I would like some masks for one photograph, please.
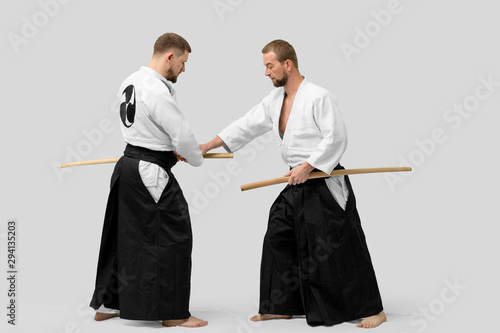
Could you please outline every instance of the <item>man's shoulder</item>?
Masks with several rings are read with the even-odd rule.
[[[131,85],[134,86],[134,89],[138,89],[141,84],[142,80],[141,79],[141,75],[140,71],[136,71],[125,78],[122,82],[119,89],[119,94],[123,92],[124,89]]]
[[[308,80],[304,80],[304,89],[307,93],[307,95],[314,98],[318,97],[329,96],[333,97],[333,93],[325,88],[322,87]]]
[[[119,94],[121,94],[128,86],[132,85],[137,93],[141,93],[141,95],[147,95],[148,97],[155,96],[166,98],[171,96],[170,90],[162,81],[155,77],[142,70],[138,70],[130,75],[124,80],[120,86]]]
[[[122,85],[128,83],[133,83],[140,82],[140,79],[143,74],[141,71],[136,71],[134,72],[128,76],[123,80]]]

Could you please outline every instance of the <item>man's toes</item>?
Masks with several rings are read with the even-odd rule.
[[[94,320],[97,321],[102,321],[116,317],[119,317],[119,314],[111,314],[96,312],[95,317],[94,315]]]
[[[370,328],[370,326],[371,324],[367,322],[364,319],[362,322],[356,325],[356,327],[363,328]]]

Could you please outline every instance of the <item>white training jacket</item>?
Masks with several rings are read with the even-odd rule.
[[[240,149],[257,137],[271,130],[276,136],[283,161],[292,168],[299,166],[306,161],[313,167],[326,173],[330,174],[339,162],[347,146],[347,133],[345,125],[334,95],[327,90],[312,83],[304,78],[295,97],[284,135],[282,137],[279,128],[280,116],[285,92],[283,87],[275,89],[245,115],[228,126],[217,135],[226,143],[226,150],[233,152]],[[331,177],[326,179],[326,183],[335,199],[344,208],[348,195],[348,191],[343,177]]]
[[[257,137],[271,130],[276,135],[283,161],[292,168],[300,165],[306,161],[315,168],[329,174],[339,162],[347,146],[347,134],[345,125],[333,94],[326,90],[304,79],[297,92],[283,138],[280,137],[279,124],[282,106],[285,94],[284,87],[276,88],[257,105],[245,115],[234,122],[222,131],[218,135],[225,143],[229,151],[237,151]]]
[[[186,159],[187,163],[194,166],[200,166],[203,162],[203,158],[197,142],[183,114],[178,107],[174,90],[171,84],[162,75],[150,68],[144,66],[124,80],[120,87],[118,95],[122,102],[120,111],[122,120],[121,129],[125,142],[135,146],[139,146],[158,151],[175,151]],[[135,109],[135,115],[133,115],[133,109]]]

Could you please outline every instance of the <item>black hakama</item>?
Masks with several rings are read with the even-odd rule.
[[[140,147],[127,145],[124,155],[116,164],[111,181],[111,187],[105,215],[97,272],[95,291],[90,306],[97,310],[102,304],[108,308],[120,310],[120,318],[140,320],[159,320],[182,319],[190,317],[189,306],[191,266],[192,234],[188,206],[181,189],[170,169],[178,161],[173,152],[159,152]],[[165,169],[169,177],[168,183],[157,203],[152,198],[141,178],[138,165],[140,160],[155,163]]]
[[[302,184],[293,186],[288,185],[280,194],[271,207],[267,231],[264,240],[261,269],[260,314],[305,315],[308,324],[312,326],[336,324],[378,314],[383,310],[382,303],[373,267],[356,207],[355,197],[348,176],[344,177],[349,190],[349,196],[344,211],[336,202],[323,179],[309,180]]]

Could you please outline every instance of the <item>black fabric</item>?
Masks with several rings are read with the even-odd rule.
[[[125,95],[125,100],[120,106],[120,117],[124,126],[128,128],[132,126],[134,122],[136,110],[136,105],[135,90],[133,85],[128,85],[123,92]],[[133,102],[130,101],[133,94]]]
[[[103,303],[105,307],[120,310],[120,317],[125,319],[150,320],[184,319],[190,317],[189,308],[192,240],[192,234],[187,202],[178,183],[170,169],[178,161],[173,152],[158,152],[139,147],[128,145],[123,156],[116,164],[111,181],[111,188],[106,209],[97,271],[96,286],[90,306],[97,310]],[[138,170],[140,160],[156,163],[165,169],[169,175],[169,180],[157,204],[143,183]]]
[[[267,232],[264,239],[261,269],[260,313],[287,315],[305,315],[309,326],[332,325],[377,314],[383,310],[382,303],[375,275],[356,206],[355,198],[349,178],[345,176],[349,194],[345,210],[340,207],[331,194],[324,179],[309,180],[302,184],[293,186],[287,185],[271,207]],[[344,169],[339,165],[334,169]]]
[[[177,162],[177,158],[172,151],[156,151],[148,149],[143,147],[135,146],[127,144],[124,155],[131,158],[142,160],[148,162],[154,163],[160,166],[168,172]]]

